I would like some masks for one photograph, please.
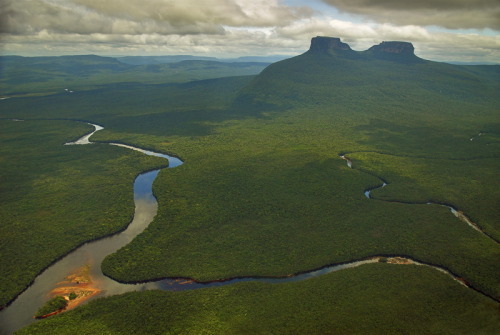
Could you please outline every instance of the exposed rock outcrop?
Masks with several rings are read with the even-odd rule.
[[[353,51],[348,44],[341,42],[340,38],[330,37],[317,36],[317,37],[312,38],[311,42],[310,51],[313,52],[326,52],[326,53],[338,51],[342,51],[353,52]]]
[[[412,43],[399,41],[385,41],[377,45],[370,47],[365,53],[370,56],[379,59],[390,60],[400,62],[409,63],[413,63],[423,61],[415,55],[414,51],[414,47]]]
[[[385,41],[377,45],[372,46],[367,50],[376,53],[380,53],[408,55],[414,55],[414,47],[411,43],[407,42],[395,41],[389,41],[387,42]]]
[[[413,53],[415,49],[412,43],[401,41],[385,41],[377,45],[371,47],[365,51],[354,51],[348,44],[341,41],[340,38],[332,37],[318,36],[313,38],[312,38],[309,52],[315,54],[327,54],[335,56],[343,56],[351,59],[362,60],[377,59],[388,60],[407,63],[413,63],[423,61]]]

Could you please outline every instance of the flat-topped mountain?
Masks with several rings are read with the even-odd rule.
[[[394,100],[398,103],[417,103],[423,99],[450,99],[454,101],[498,101],[497,92],[500,85],[499,77],[500,66],[460,66],[426,60],[415,55],[415,48],[411,43],[400,41],[386,41],[362,51],[356,51],[338,38],[320,36],[312,38],[309,50],[301,55],[272,64],[253,80],[241,93],[237,101],[258,109],[268,105],[287,107],[298,105],[323,104],[337,103],[341,101],[353,103],[353,99],[363,100],[384,99],[388,102]]]
[[[341,42],[340,38],[326,37],[318,36],[313,38],[312,37],[310,48],[309,50],[312,52],[318,52],[334,53],[338,51],[346,51],[348,52],[353,51],[347,43]]]
[[[416,56],[414,52],[415,48],[411,43],[407,42],[393,41],[383,42],[377,45],[371,47],[363,53],[369,57],[402,62],[410,63],[423,62],[424,60]]]
[[[389,42],[383,42],[368,49],[368,51],[379,54],[393,54],[410,55],[414,55],[414,48],[412,44],[408,42],[391,41]]]
[[[320,54],[328,54],[333,56],[348,57],[352,59],[370,59],[374,58],[379,59],[383,59],[409,63],[423,61],[423,60],[416,56],[414,52],[415,48],[411,43],[398,41],[385,41],[377,45],[371,47],[365,51],[354,51],[348,44],[341,41],[340,38],[332,37],[317,36],[317,37],[312,38],[309,53]]]

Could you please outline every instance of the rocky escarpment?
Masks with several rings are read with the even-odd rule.
[[[414,47],[410,42],[391,41],[387,42],[385,41],[368,49],[368,50],[374,53],[385,54],[383,53],[390,54],[413,55],[414,55]]]
[[[369,49],[364,52],[368,57],[373,58],[379,59],[390,60],[403,63],[416,63],[423,62],[423,60],[415,55],[415,49],[411,43],[407,42],[392,41],[390,42],[383,42],[379,44],[373,46]]]
[[[414,51],[414,47],[411,43],[407,42],[395,41],[385,41],[377,45],[372,46],[364,53],[375,58],[382,59],[398,61],[403,62],[416,62],[423,61],[415,55]]]
[[[317,36],[317,37],[312,38],[310,47],[309,51],[313,53],[318,53],[341,54],[346,54],[353,55],[357,53],[352,50],[348,44],[341,42],[340,38],[330,37]]]
[[[380,59],[397,61],[402,62],[418,62],[422,60],[415,55],[414,51],[415,49],[412,43],[399,41],[385,41],[377,45],[371,47],[365,51],[354,51],[348,44],[341,41],[340,38],[332,37],[317,36],[317,37],[312,38],[309,53],[318,54],[327,54],[337,56],[346,56],[352,59]]]

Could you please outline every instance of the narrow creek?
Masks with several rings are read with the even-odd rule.
[[[463,222],[464,222],[472,228],[494,242],[500,245],[500,242],[485,232],[474,222],[467,216],[461,211],[460,211],[451,205],[447,204],[440,203],[428,201],[429,202],[422,203],[414,202],[409,204],[421,205],[421,204],[442,206],[448,208],[453,215]],[[380,185],[365,190],[364,193],[365,197],[372,200],[371,193],[372,191],[386,187],[388,184],[385,180],[377,176],[373,175],[375,177],[379,179],[381,183]],[[348,168],[354,169],[352,160],[343,154],[340,154],[339,157],[346,161]],[[381,201],[401,203],[407,203],[407,202],[387,200],[379,200]]]
[[[239,282],[256,281],[270,283],[279,283],[300,281],[345,269],[381,261],[398,264],[413,264],[431,267],[446,274],[463,285],[470,287],[465,281],[443,268],[414,260],[405,256],[394,255],[390,256],[383,255],[370,257],[350,262],[328,265],[318,269],[279,277],[250,277],[231,278],[208,282],[198,282],[188,278],[169,278],[142,283],[130,284],[119,283],[107,277],[102,273],[100,265],[104,258],[129,243],[151,223],[157,212],[158,204],[152,190],[152,185],[161,169],[153,170],[136,176],[133,187],[134,193],[135,211],[133,219],[126,229],[111,236],[84,244],[55,262],[36,277],[33,283],[10,304],[0,312],[0,334],[7,335],[37,320],[32,317],[36,312],[50,297],[50,292],[66,277],[77,269],[87,266],[94,285],[100,292],[86,300],[88,301],[100,297],[105,297],[133,291],[140,291],[157,289],[172,291],[179,291],[218,286],[229,285]],[[145,154],[164,158],[168,160],[168,168],[176,168],[184,163],[177,157],[150,151],[119,143],[106,143],[108,144],[138,151]],[[105,128],[98,125],[90,124],[95,127],[94,131],[67,145],[85,145],[92,144],[90,137],[96,132]],[[348,166],[352,168],[352,163],[347,157],[341,157],[347,161]],[[369,191],[366,196],[370,196]]]

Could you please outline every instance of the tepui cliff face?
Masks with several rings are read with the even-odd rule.
[[[384,53],[395,54],[414,55],[414,47],[411,43],[407,42],[392,41],[388,42],[383,42],[370,48],[367,50],[376,53]]]
[[[314,52],[326,52],[335,50],[348,51],[353,51],[348,44],[341,42],[340,38],[328,37],[317,36],[317,37],[312,38],[311,43],[310,50]]]
[[[239,107],[244,105],[249,111],[259,113],[263,110],[279,110],[286,109],[295,104],[299,106],[323,106],[336,104],[341,101],[347,105],[357,106],[357,96],[362,97],[367,105],[372,98],[385,96],[404,99],[415,92],[413,103],[420,102],[420,94],[431,92],[430,98],[441,96],[445,99],[460,99],[475,101],[481,97],[484,101],[496,99],[497,93],[492,87],[498,87],[498,76],[493,75],[498,71],[498,66],[487,69],[482,67],[475,69],[422,59],[415,55],[412,43],[400,41],[386,41],[362,51],[352,50],[350,46],[338,38],[317,36],[311,40],[310,49],[303,54],[271,64],[258,75],[240,92],[236,101]],[[455,88],[448,83],[458,83]]]
[[[385,41],[377,45],[375,45],[364,51],[354,51],[348,44],[341,41],[340,38],[332,37],[317,36],[317,37],[312,38],[309,52],[316,54],[326,54],[344,56],[355,59],[368,59],[372,58],[408,62],[415,62],[422,61],[414,53],[415,48],[411,43],[399,41]]]

